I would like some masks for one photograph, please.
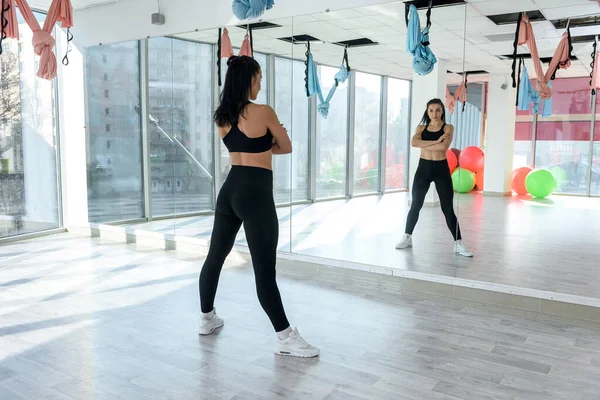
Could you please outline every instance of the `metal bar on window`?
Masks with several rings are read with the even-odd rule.
[[[377,153],[379,157],[379,171],[378,169],[379,177],[379,184],[378,193],[385,193],[386,183],[386,175],[387,131],[387,120],[388,98],[388,76],[384,76],[379,80],[381,81],[380,112],[380,125],[379,148]]]
[[[149,83],[148,60],[148,39],[143,39],[138,42],[139,50],[140,82],[140,113],[142,140],[142,174],[144,206],[144,215],[148,221],[152,221],[151,173],[150,145],[149,122],[148,116],[149,114]]]
[[[531,149],[532,153],[530,166],[531,168],[535,168],[536,148],[536,140],[537,126],[538,118],[537,114],[533,114],[532,127],[532,145]]]
[[[319,167],[317,151],[317,120],[318,116],[317,107],[317,101],[316,96],[311,96],[313,97],[307,98],[309,110],[308,114],[309,122],[308,126],[309,128],[309,167],[308,196],[308,200],[314,202],[317,197],[317,189],[316,185],[317,175],[317,171]]]
[[[355,122],[355,88],[356,74],[354,70],[352,70],[348,79],[347,111],[347,137],[346,160],[346,196],[352,197],[354,189],[354,144]]]
[[[587,175],[587,185],[586,196],[590,197],[591,193],[591,183],[593,162],[594,152],[594,144],[595,126],[596,106],[596,102],[597,92],[592,95],[592,113],[590,133],[589,154],[589,159]]]

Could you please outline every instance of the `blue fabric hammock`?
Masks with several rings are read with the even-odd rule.
[[[416,7],[412,4],[406,3],[406,12],[407,32],[406,49],[413,57],[413,70],[420,75],[427,75],[432,71],[437,60],[429,46],[429,31],[431,24],[430,18],[431,12],[431,3],[427,12],[427,25],[421,32],[420,19]]]
[[[260,17],[265,11],[271,9],[274,4],[274,0],[234,0],[232,4],[232,9],[235,16],[240,20],[252,19]]]
[[[336,91],[338,85],[345,82],[348,78],[351,70],[348,62],[347,49],[344,50],[344,57],[339,70],[334,77],[335,83],[330,90],[326,99],[324,99],[319,81],[316,67],[310,48],[310,43],[307,44],[306,61],[306,78],[305,76],[307,97],[310,97],[316,94],[320,102],[317,108],[323,118],[327,118],[331,100]]]
[[[552,98],[545,100],[541,100],[540,97],[539,92],[532,87],[526,67],[521,59],[519,63],[519,71],[522,65],[522,72],[519,87],[518,85],[517,104],[518,110],[525,111],[529,110],[530,104],[533,103],[532,114],[539,114],[540,108],[540,103],[543,102],[542,113],[542,117],[547,117],[552,115]],[[552,88],[552,81],[550,81],[548,85]]]

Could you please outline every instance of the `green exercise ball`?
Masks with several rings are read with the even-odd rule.
[[[556,180],[557,182],[557,187],[559,190],[563,188],[568,182],[568,176],[566,171],[562,168],[558,166],[553,166],[555,167],[550,168],[550,171]]]
[[[453,186],[454,190],[460,193],[467,193],[471,191],[474,187],[476,182],[476,178],[474,173],[464,168],[458,168],[455,169],[452,175]]]
[[[528,192],[535,197],[540,198],[544,198],[551,194],[555,190],[557,185],[557,181],[553,174],[549,170],[545,169],[539,169],[533,171],[528,174],[525,181],[525,185]]]

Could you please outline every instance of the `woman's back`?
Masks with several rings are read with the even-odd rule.
[[[272,154],[285,154],[291,152],[291,143],[286,131],[279,122],[273,109],[269,106],[250,103],[245,107],[236,124],[229,124],[219,127],[219,135],[230,152],[231,165],[259,167],[272,170]]]

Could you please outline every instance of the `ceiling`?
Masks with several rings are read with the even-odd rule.
[[[120,0],[71,0],[71,3],[74,10],[82,9],[94,6],[115,3]],[[51,0],[29,0],[28,3],[33,9],[48,10],[51,4]]]
[[[464,56],[464,69],[468,71],[483,70],[492,73],[509,73],[512,61],[497,56],[512,54],[516,23],[497,25],[485,16],[500,14],[539,10],[548,21],[532,22],[540,57],[552,57],[564,29],[557,30],[549,20],[553,20],[587,16],[600,16],[600,7],[596,0],[466,0],[468,4],[439,7],[434,7],[431,15],[432,25],[430,35],[431,47],[436,57],[447,60],[447,69],[455,72],[463,70],[463,52]],[[405,7],[404,2],[396,2],[268,21],[282,27],[253,30],[254,50],[304,60],[305,46],[301,44],[292,45],[279,39],[295,35],[308,34],[323,41],[310,44],[316,62],[335,66],[340,66],[344,48],[331,43],[365,37],[380,44],[348,49],[350,65],[353,69],[412,80],[412,56],[405,51],[406,36]],[[559,70],[557,77],[588,76],[590,72],[592,41],[585,43],[573,43],[574,53],[578,58],[568,70]],[[174,36],[211,43],[217,42],[217,29],[180,34]],[[239,46],[245,33],[244,29],[230,26],[229,31],[233,46]],[[600,24],[593,27],[571,29],[572,36],[600,34]],[[536,76],[530,59],[525,60],[530,76]],[[422,25],[426,24],[425,10],[419,10]],[[449,81],[460,81],[458,75],[450,74]],[[529,53],[526,47],[521,46],[518,53]],[[74,3],[84,3],[94,0],[74,0]],[[470,75],[470,80],[477,80],[478,75]],[[478,78],[485,79],[485,74]]]

